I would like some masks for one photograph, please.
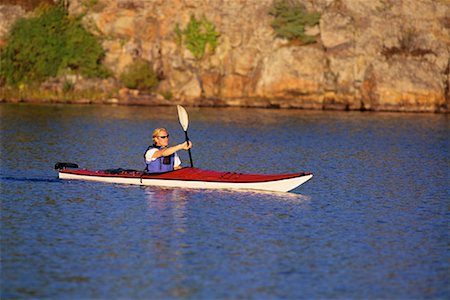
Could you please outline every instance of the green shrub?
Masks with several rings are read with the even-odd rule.
[[[313,26],[319,23],[321,15],[317,12],[307,12],[305,6],[296,1],[280,0],[275,0],[269,13],[269,14],[275,17],[271,25],[275,32],[277,37],[285,38],[291,40],[299,40],[304,44],[315,43],[315,37],[307,35],[305,32],[305,26]]]
[[[170,91],[163,91],[160,93],[164,98],[164,99],[168,100],[172,100],[173,98],[173,93]]]
[[[62,4],[40,8],[36,17],[18,20],[13,26],[8,37],[6,46],[2,49],[0,57],[0,77],[9,85],[28,84],[34,82],[41,82],[49,77],[53,77],[67,73],[74,73],[89,77],[106,77],[109,72],[100,64],[105,52],[95,37],[83,28],[80,19],[69,17]]]
[[[150,91],[154,89],[158,85],[159,81],[157,76],[152,67],[151,63],[142,59],[139,59],[125,69],[121,76],[121,80],[126,87],[132,89],[136,89]]]
[[[65,80],[63,84],[63,89],[62,87],[63,93],[66,93],[74,91],[75,85],[74,83],[68,80]]]
[[[214,25],[203,16],[199,21],[192,15],[189,22],[184,30],[180,30],[179,24],[176,24],[175,31],[176,40],[178,45],[185,45],[195,57],[197,59],[201,59],[204,55],[208,46],[210,51],[214,51],[218,44],[218,37],[221,35],[216,30]]]

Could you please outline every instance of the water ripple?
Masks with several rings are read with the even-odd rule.
[[[431,114],[389,114],[312,112],[291,110],[225,109],[190,108],[190,137],[196,142],[193,150],[194,164],[205,169],[254,173],[284,173],[312,171],[315,178],[291,193],[276,193],[245,191],[160,188],[59,180],[52,167],[56,161],[74,161],[84,168],[143,168],[142,157],[152,129],[162,125],[168,127],[174,143],[184,139],[175,113],[169,108],[21,105],[0,105],[2,138],[0,167],[2,271],[0,277],[2,283],[1,298],[91,299],[96,298],[127,299],[351,299],[371,298],[414,299],[449,299],[448,278],[448,148],[449,125],[447,116]],[[183,161],[187,162],[186,153],[180,153]]]

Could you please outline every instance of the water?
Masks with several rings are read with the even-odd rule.
[[[1,120],[1,299],[329,299],[446,299],[450,298],[449,271],[449,120],[448,115],[341,112],[313,112],[297,110],[277,110],[188,108],[190,120],[189,134],[194,143],[192,151],[195,166],[207,169],[253,173],[283,173],[311,171],[316,177],[290,193],[268,193],[158,188],[58,180],[52,166],[59,161],[77,162],[83,168],[143,168],[143,155],[154,127],[167,126],[173,143],[183,141],[184,134],[178,122],[175,108],[1,104]],[[179,152],[184,164],[189,165],[187,152]]]

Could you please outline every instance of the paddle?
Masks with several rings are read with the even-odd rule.
[[[185,133],[186,142],[189,142],[188,133],[187,133],[189,122],[187,111],[181,105],[177,105],[179,121]],[[190,160],[190,164],[192,168],[193,166],[193,162],[191,152],[189,148],[188,151]]]

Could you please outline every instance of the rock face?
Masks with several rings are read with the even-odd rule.
[[[15,5],[0,5],[0,48],[4,46],[6,44],[6,40],[5,39],[7,35],[9,30],[14,22],[19,18],[25,15],[25,11],[22,7]]]
[[[276,37],[270,25],[273,17],[268,14],[274,0],[126,0],[118,1],[98,0],[95,5],[87,8],[82,0],[71,0],[69,7],[71,15],[87,12],[84,18],[85,25],[102,38],[106,54],[105,63],[118,77],[127,65],[140,57],[152,62],[156,71],[162,79],[157,91],[162,94],[170,92],[174,102],[192,105],[209,105],[390,111],[400,111],[449,112],[450,90],[450,1],[444,0],[300,0],[309,10],[321,12],[320,24],[313,28],[308,28],[308,32],[317,35],[317,44],[299,45]],[[174,31],[177,23],[184,29],[192,16],[204,16],[215,25],[220,34],[218,46],[214,52],[198,60],[185,48],[177,44]]]

